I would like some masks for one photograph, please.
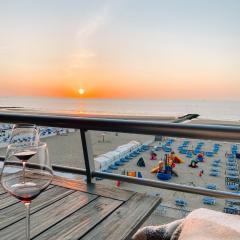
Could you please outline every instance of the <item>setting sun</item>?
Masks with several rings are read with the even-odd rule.
[[[78,91],[79,94],[82,95],[86,92],[85,91],[83,88],[80,88]]]

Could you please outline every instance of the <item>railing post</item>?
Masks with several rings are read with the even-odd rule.
[[[88,131],[85,129],[80,129],[80,132],[82,144],[84,158],[85,166],[86,169],[87,183],[91,183],[92,177],[92,171],[96,170],[95,169],[93,155],[91,142],[90,135],[89,131]]]

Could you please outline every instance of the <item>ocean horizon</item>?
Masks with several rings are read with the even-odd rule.
[[[65,113],[85,114],[108,115],[119,115],[142,116],[152,116],[156,117],[167,116],[180,116],[191,113],[199,114],[201,119],[238,121],[240,120],[240,113],[237,111],[240,101],[222,101],[200,100],[137,100],[101,99],[66,98],[35,97],[0,97],[0,108],[23,108],[28,110],[60,112]]]

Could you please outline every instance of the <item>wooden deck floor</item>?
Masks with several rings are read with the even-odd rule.
[[[146,219],[160,202],[160,198],[147,195],[105,186],[100,184],[87,184],[83,181],[69,180],[59,177],[55,177],[52,185],[32,202],[31,207],[31,238],[39,240],[54,239],[82,239],[86,240],[91,239],[107,240],[114,239],[130,239],[132,235]],[[0,240],[25,239],[25,210],[23,204],[0,188]]]

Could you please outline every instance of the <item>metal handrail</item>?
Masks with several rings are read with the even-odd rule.
[[[0,121],[3,122],[19,123],[23,122],[28,123],[34,123],[38,125],[47,126],[60,127],[93,130],[117,132],[135,133],[140,134],[159,135],[175,137],[206,139],[224,141],[240,141],[240,127],[216,125],[207,125],[189,124],[189,125],[177,123],[168,123],[156,121],[112,119],[102,118],[91,118],[83,117],[52,115],[23,114],[15,113],[0,113]]]
[[[155,135],[190,138],[215,140],[224,141],[240,141],[240,127],[234,126],[203,125],[199,125],[172,123],[167,123],[156,121],[130,120],[98,118],[91,118],[71,116],[41,115],[36,114],[4,113],[0,113],[0,122],[21,123],[19,122],[32,123],[43,126],[63,127],[80,129],[83,145],[84,157],[86,168],[86,170],[59,166],[54,166],[55,170],[70,172],[86,175],[89,183],[92,177],[98,177],[115,180],[119,180],[136,184],[185,192],[189,193],[213,196],[220,198],[225,198],[240,199],[240,194],[234,194],[234,193],[189,186],[146,179],[139,179],[117,174],[104,173],[91,169],[91,164],[88,163],[94,159],[89,159],[88,144],[84,135],[89,130],[109,131]]]

